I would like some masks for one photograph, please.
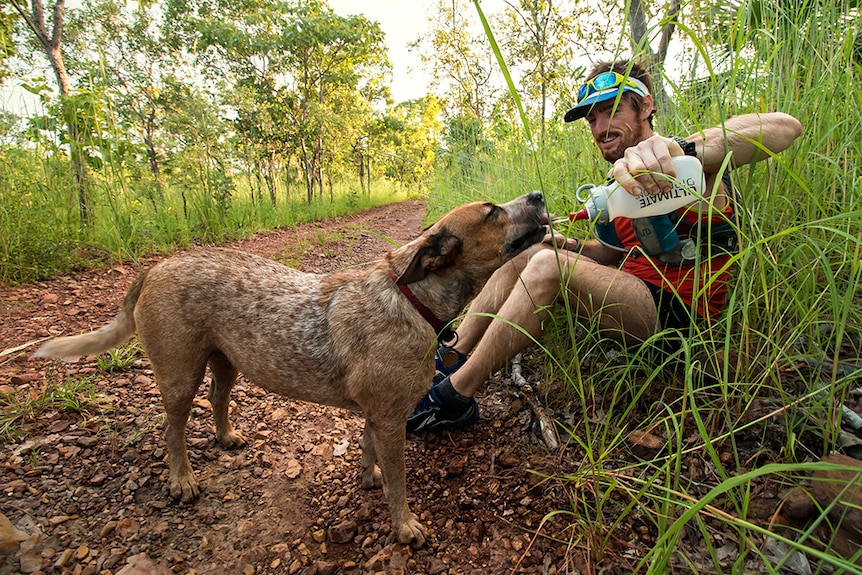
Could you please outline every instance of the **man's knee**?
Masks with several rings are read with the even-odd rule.
[[[561,282],[562,275],[561,270],[568,269],[568,264],[565,257],[558,257],[557,253],[551,249],[543,249],[535,253],[522,272],[522,278],[528,289],[544,289],[557,291]]]

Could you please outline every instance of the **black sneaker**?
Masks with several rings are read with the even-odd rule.
[[[429,431],[437,431],[447,429],[458,429],[475,423],[479,416],[479,410],[477,402],[472,397],[462,411],[453,411],[445,407],[436,392],[436,383],[419,402],[407,422],[407,433],[417,433]]]

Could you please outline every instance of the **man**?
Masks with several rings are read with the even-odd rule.
[[[579,91],[576,105],[565,114],[565,122],[585,118],[595,143],[603,157],[613,164],[612,175],[625,191],[634,195],[668,192],[674,172],[670,152],[678,146],[687,154],[696,156],[703,166],[711,210],[704,208],[700,213],[684,209],[669,215],[674,223],[670,229],[685,230],[698,241],[699,259],[667,264],[664,255],[646,251],[635,229],[636,220],[616,218],[610,224],[621,249],[597,238],[584,241],[553,234],[497,271],[470,306],[469,313],[457,329],[454,345],[441,347],[437,354],[438,374],[427,396],[419,402],[407,425],[409,433],[458,428],[476,422],[479,409],[473,396],[487,379],[540,336],[551,307],[564,288],[578,315],[595,318],[601,331],[625,342],[641,342],[665,328],[687,328],[692,320],[707,322],[716,317],[725,305],[729,272],[720,270],[730,256],[704,237],[719,229],[734,230],[726,223],[734,218],[730,176],[719,173],[729,151],[731,169],[761,160],[787,148],[801,134],[802,125],[793,117],[783,113],[749,114],[731,118],[719,126],[680,140],[655,134],[652,125],[655,107],[647,71],[636,63],[623,60],[597,65]],[[695,298],[703,286],[702,297]]]

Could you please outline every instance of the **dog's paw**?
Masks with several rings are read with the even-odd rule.
[[[170,483],[170,494],[172,498],[183,503],[189,503],[197,499],[200,494],[200,487],[193,475],[176,479],[172,479]]]
[[[371,467],[363,470],[360,487],[367,490],[372,489],[381,488],[383,484],[383,478],[381,470],[376,464]]]
[[[232,431],[219,435],[217,438],[221,446],[226,449],[231,449],[243,447],[246,445],[246,441],[240,433],[232,430]]]
[[[422,524],[414,517],[396,528],[399,542],[403,544],[409,545],[415,549],[419,549],[425,545],[427,537],[427,532]]]

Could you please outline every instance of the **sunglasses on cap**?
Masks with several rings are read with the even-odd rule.
[[[564,120],[568,122],[584,117],[592,106],[599,102],[605,101],[617,96],[619,90],[626,91],[632,91],[643,98],[650,93],[646,85],[636,78],[608,70],[590,79],[579,88],[577,95],[577,104],[566,113]]]

